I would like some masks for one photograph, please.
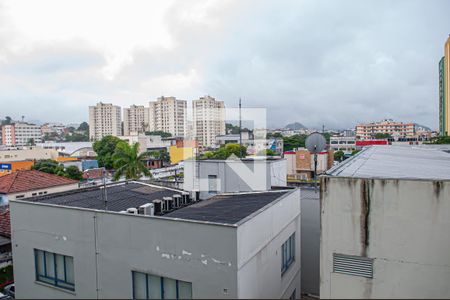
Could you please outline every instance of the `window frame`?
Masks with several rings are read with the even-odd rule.
[[[295,261],[295,232],[282,244],[281,249],[281,274],[282,276],[289,270],[291,266]]]
[[[180,285],[179,287],[180,282],[189,283],[191,286],[191,298],[189,299],[192,299],[192,282],[189,282],[171,278],[155,275],[138,271],[131,270],[132,280],[132,299],[137,299],[136,297],[135,282],[135,278],[136,274],[146,275],[145,276],[145,290],[146,288],[145,295],[146,295],[145,299],[154,299],[149,297],[150,292],[149,288],[150,284],[149,283],[149,277],[151,276],[155,277],[159,277],[160,285],[160,295],[161,297],[157,299],[165,299],[165,285],[164,283],[165,279],[175,280],[176,287],[175,285],[176,298],[173,299],[180,299],[179,291],[180,289]],[[186,298],[180,298],[183,299],[188,299]],[[173,298],[169,298],[167,299],[171,299]]]
[[[68,264],[68,259],[72,259],[72,268],[74,274],[74,258],[71,256],[55,253],[39,249],[34,249],[35,269],[35,280],[38,282],[51,285],[56,287],[70,291],[75,291],[75,274],[71,276],[73,279],[73,283],[68,280],[67,266]],[[47,256],[49,255],[53,256],[53,276],[49,275],[47,271]],[[62,257],[63,265],[63,271],[64,277],[63,279],[59,278],[58,273],[58,269],[61,273],[60,267],[57,262],[58,257]],[[40,252],[43,258],[42,265],[44,273],[42,275],[38,268],[39,264],[39,254]]]

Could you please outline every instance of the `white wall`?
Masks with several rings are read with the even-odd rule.
[[[57,193],[71,190],[80,188],[78,183],[75,183],[71,184],[40,189],[17,193],[13,193],[6,195],[6,199],[11,200],[15,200],[18,195],[23,195],[25,196],[21,198],[27,198],[45,195],[48,194]],[[32,194],[36,193],[36,195]],[[38,193],[43,193],[41,194]]]
[[[282,199],[272,204],[275,209],[267,209],[261,212],[255,217],[239,226],[237,231],[238,243],[238,253],[237,257],[238,261],[238,298],[289,298],[295,289],[297,298],[300,298],[300,243],[301,239],[300,232],[300,191],[296,190],[287,195]],[[295,231],[295,261],[285,273],[281,276],[281,246]]]
[[[450,181],[391,180],[372,180],[322,177],[321,220],[321,279],[320,298],[450,298]],[[364,256],[374,259],[374,275],[372,279],[333,273],[332,258],[333,253]]]

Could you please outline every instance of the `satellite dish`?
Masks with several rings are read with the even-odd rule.
[[[321,134],[317,132],[310,134],[306,139],[305,144],[307,149],[313,154],[317,154],[321,152],[325,149],[326,145],[326,141],[325,137]]]

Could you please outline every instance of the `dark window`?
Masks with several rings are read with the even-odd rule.
[[[49,252],[41,250],[35,249],[34,252],[35,258],[36,280],[40,282],[46,283],[52,285],[65,289],[73,291],[75,290],[74,279],[74,268],[73,257]]]
[[[281,249],[282,257],[281,271],[282,275],[286,272],[295,260],[295,233],[289,237],[289,239],[282,245]]]
[[[162,277],[144,273],[133,271],[132,274],[132,281],[133,299],[192,299],[192,284],[189,282]]]

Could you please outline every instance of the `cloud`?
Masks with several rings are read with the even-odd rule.
[[[3,2],[0,8],[0,100],[3,115],[19,116],[23,114],[44,121],[82,121],[87,119],[87,106],[102,100],[125,106],[132,104],[144,104],[163,94],[190,100],[205,94],[224,100],[229,107],[236,105],[241,96],[245,107],[268,107],[269,126],[282,126],[289,122],[298,121],[313,127],[352,127],[358,122],[376,121],[387,117],[402,121],[415,121],[437,129],[438,99],[437,64],[443,53],[443,44],[448,36],[450,3],[443,1],[429,3],[421,1],[289,1],[114,1],[64,1],[43,0],[38,3],[16,0]]]

